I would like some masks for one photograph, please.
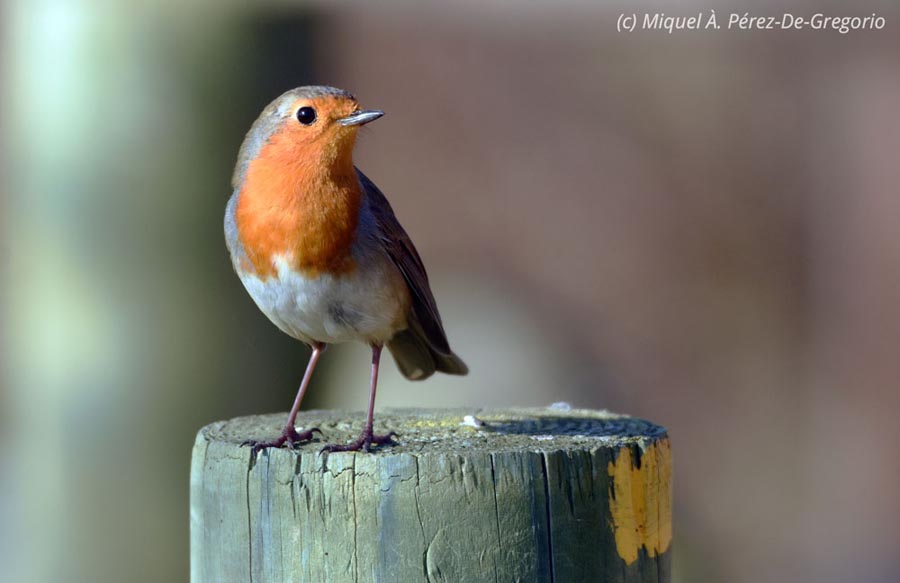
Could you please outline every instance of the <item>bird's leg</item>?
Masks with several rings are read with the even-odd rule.
[[[320,356],[325,351],[326,345],[321,343],[315,343],[313,348],[304,376],[295,399],[286,424],[281,434],[277,439],[270,441],[248,440],[241,445],[250,445],[252,449],[251,456],[264,449],[271,447],[280,448],[286,443],[292,448],[298,442],[311,440],[315,431],[322,432],[317,428],[312,428],[302,432],[296,431],[295,422],[302,401],[310,382],[313,371]]]
[[[372,353],[371,377],[367,417],[365,426],[359,437],[354,442],[344,445],[335,444],[327,446],[322,450],[323,452],[356,451],[362,450],[368,452],[372,445],[393,444],[392,438],[395,434],[393,431],[383,435],[373,435],[373,416],[377,382],[379,365],[382,345],[372,345]]]

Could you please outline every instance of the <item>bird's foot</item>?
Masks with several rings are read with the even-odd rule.
[[[251,446],[251,456],[255,457],[257,453],[265,449],[272,448],[282,448],[286,443],[288,448],[293,449],[302,442],[312,441],[314,431],[323,434],[318,428],[313,428],[299,432],[292,425],[287,427],[277,439],[269,441],[263,441],[250,439],[241,443],[241,446]]]
[[[383,435],[374,435],[371,430],[364,430],[354,442],[347,444],[331,444],[322,449],[323,453],[354,451],[362,451],[369,452],[372,446],[389,445],[396,445],[396,442],[392,438],[398,434],[392,431]]]

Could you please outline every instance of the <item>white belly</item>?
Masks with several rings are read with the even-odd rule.
[[[352,340],[383,344],[397,332],[407,327],[406,314],[410,300],[406,284],[396,267],[385,257],[383,261],[369,261],[365,269],[359,266],[351,273],[338,277],[327,275],[310,278],[293,271],[283,259],[276,260],[277,274],[263,280],[253,274],[239,273],[240,279],[257,305],[281,331],[304,342],[340,343]]]

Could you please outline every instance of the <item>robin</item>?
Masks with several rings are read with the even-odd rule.
[[[352,94],[329,86],[307,86],[288,91],[269,104],[250,128],[241,147],[232,180],[233,194],[227,204],[224,224],[226,241],[235,271],[259,308],[280,330],[312,347],[312,353],[282,434],[272,441],[249,441],[254,453],[266,448],[289,446],[311,439],[315,428],[297,432],[294,422],[318,360],[328,345],[351,341],[366,342],[372,349],[370,388],[364,431],[352,443],[326,446],[325,451],[368,451],[371,446],[390,443],[394,434],[373,435],[373,413],[381,350],[386,344],[405,378],[423,381],[436,371],[465,376],[468,367],[450,348],[422,261],[381,190],[353,164],[352,155],[359,127],[383,116],[383,111],[361,109]]]

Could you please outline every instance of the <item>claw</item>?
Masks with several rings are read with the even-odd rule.
[[[356,440],[348,444],[332,444],[328,445],[321,450],[324,453],[354,451],[360,451],[369,452],[372,446],[389,445],[394,445],[398,444],[392,438],[398,434],[393,431],[383,435],[376,435],[369,431],[364,430]]]
[[[249,439],[241,443],[241,446],[251,446],[251,456],[255,457],[260,451],[270,448],[280,448],[286,444],[288,448],[293,449],[302,442],[312,441],[314,432],[323,433],[317,428],[312,428],[299,433],[294,426],[288,426],[277,439],[269,441],[265,441]]]

